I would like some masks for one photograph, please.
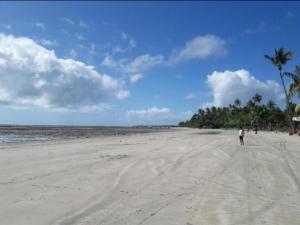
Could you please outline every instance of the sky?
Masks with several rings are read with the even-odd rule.
[[[6,2],[0,1],[0,124],[107,125],[144,125],[177,124],[181,121],[189,119],[198,109],[213,106],[226,106],[238,98],[245,104],[255,93],[263,95],[263,101],[274,100],[280,107],[284,106],[283,93],[279,77],[275,67],[264,58],[264,54],[273,55],[275,48],[283,47],[294,52],[294,58],[283,68],[287,71],[293,71],[294,66],[300,64],[300,2],[294,2],[171,2],[135,2]]]

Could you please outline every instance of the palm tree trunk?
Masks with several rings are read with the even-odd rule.
[[[290,103],[288,95],[286,89],[282,74],[282,71],[280,70],[279,69],[281,81],[283,86],[286,98],[287,109],[288,113],[288,117],[290,129],[292,129],[295,134],[295,131],[292,120],[290,109]]]

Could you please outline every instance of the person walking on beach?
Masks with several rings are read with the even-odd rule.
[[[244,135],[244,129],[241,127],[240,126],[239,132],[239,136],[240,144],[243,145],[244,145],[244,139],[243,141]]]

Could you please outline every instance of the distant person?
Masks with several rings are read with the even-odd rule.
[[[244,139],[243,141],[244,137],[244,129],[241,127],[240,126],[239,132],[239,136],[240,144],[243,145],[244,145]]]
[[[255,126],[255,134],[257,134],[257,126]]]

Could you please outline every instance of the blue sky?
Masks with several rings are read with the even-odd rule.
[[[300,62],[299,2],[67,2],[0,2],[0,75],[2,79],[0,86],[0,124],[8,124],[126,125],[147,124],[175,124],[190,117],[199,107],[227,105],[235,99],[240,98],[244,103],[257,92],[263,95],[264,100],[273,99],[278,105],[283,106],[282,91],[275,68],[263,58],[263,54],[273,54],[274,48],[283,47],[295,53],[294,59],[285,67],[292,72],[294,66]]]

